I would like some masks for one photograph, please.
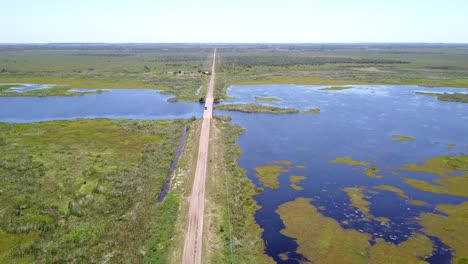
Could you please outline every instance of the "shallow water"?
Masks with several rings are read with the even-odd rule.
[[[175,103],[166,101],[173,96],[152,90],[134,89],[116,89],[105,92],[80,96],[73,96],[25,97],[0,97],[0,121],[17,123],[34,122],[52,120],[64,120],[80,118],[115,118],[138,119],[169,119],[197,117],[201,117],[203,110],[203,104],[187,102]],[[80,93],[87,89],[79,89]]]
[[[36,90],[46,89],[51,87],[54,85],[46,84],[33,84],[15,83],[0,83],[0,87],[2,85],[16,85],[18,86],[14,86],[7,90],[7,91],[21,93],[29,91]]]
[[[318,86],[274,85],[258,86],[236,86],[229,89],[228,95],[236,98],[227,103],[259,103],[253,96],[278,97],[282,101],[261,103],[276,106],[297,108],[303,111],[310,108],[321,108],[321,114],[297,114],[275,115],[216,111],[233,116],[232,122],[240,125],[247,130],[238,140],[242,153],[238,161],[257,187],[263,187],[255,175],[254,167],[276,160],[290,160],[294,165],[306,165],[305,170],[295,168],[279,176],[280,186],[277,190],[268,189],[254,197],[262,208],[256,212],[256,220],[264,230],[264,237],[267,253],[280,263],[298,263],[294,260],[282,261],[277,254],[296,251],[297,244],[291,239],[278,232],[285,227],[276,211],[279,205],[299,197],[314,198],[313,205],[326,207],[320,212],[342,223],[342,227],[356,229],[371,234],[373,238],[382,237],[388,242],[399,243],[406,240],[412,232],[422,230],[416,219],[421,212],[433,212],[436,205],[442,203],[459,203],[468,200],[462,197],[429,193],[415,189],[408,185],[398,176],[394,176],[386,167],[400,167],[408,163],[422,163],[430,157],[467,152],[468,140],[468,104],[438,101],[435,97],[414,94],[415,91],[438,92],[467,92],[463,89],[445,88],[426,88],[414,86],[355,86],[351,89],[339,91],[320,91]],[[345,187],[364,186],[369,190],[375,185],[390,185],[400,188],[412,199],[426,201],[430,206],[415,206],[391,192],[381,191],[377,194],[365,193],[366,197],[371,203],[370,210],[375,217],[388,217],[391,221],[387,226],[375,221],[363,221],[363,214],[351,207],[346,193],[341,190]],[[349,156],[356,160],[365,161],[382,169],[383,179],[372,179],[363,174],[363,167],[330,163],[334,158]],[[450,263],[451,251],[437,239],[432,238],[436,248],[433,256],[428,260],[432,263]],[[289,175],[302,175],[308,177],[298,185],[305,188],[301,191],[293,190],[289,185]],[[430,174],[411,172],[399,172],[400,176],[431,180],[438,177]],[[416,140],[400,142],[392,139],[392,135],[412,136]],[[456,144],[451,150],[448,144]]]

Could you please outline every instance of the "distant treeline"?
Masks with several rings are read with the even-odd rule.
[[[247,67],[260,65],[269,66],[281,66],[304,65],[313,65],[336,64],[408,64],[408,61],[395,60],[376,58],[369,59],[367,58],[361,58],[357,59],[346,57],[320,57],[286,56],[276,56],[254,55],[244,56],[225,54],[223,57],[225,64],[233,63],[242,66],[247,66]]]

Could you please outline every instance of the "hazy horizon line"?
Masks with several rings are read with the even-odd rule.
[[[464,44],[468,44],[468,42],[411,42],[354,42],[89,42],[83,41],[85,42],[0,42],[0,45],[39,45],[62,44],[203,44],[207,45],[228,44],[294,44],[301,45],[314,44],[318,45],[329,44],[451,44],[457,45]]]

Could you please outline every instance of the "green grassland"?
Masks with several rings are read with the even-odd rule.
[[[316,45],[266,45],[236,46],[218,49],[217,93],[220,98],[225,98],[226,88],[232,85],[265,84],[338,85],[375,84],[405,84],[410,85],[463,87],[468,89],[468,46],[464,45],[458,46],[397,45],[345,45],[336,45],[332,44]]]
[[[142,47],[134,45],[108,45],[103,47],[86,45],[66,46],[55,47],[51,46],[43,46],[39,47],[19,45],[20,46],[0,46],[0,83],[21,83],[66,85],[70,88],[138,88],[155,89],[178,96],[172,100],[185,101],[197,101],[195,93],[199,86],[205,84],[209,77],[207,73],[210,67],[213,49],[198,47],[194,48],[147,46]],[[60,90],[51,90],[45,95],[63,95]]]
[[[183,130],[188,121],[181,120],[139,121],[98,119],[92,120],[58,121],[23,124],[0,123],[0,263],[38,262],[43,263],[85,263],[108,262],[133,263],[141,262],[147,253],[162,255],[166,252],[178,208],[178,194],[170,194],[161,205],[155,202],[164,183]]]

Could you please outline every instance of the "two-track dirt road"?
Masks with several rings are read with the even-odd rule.
[[[202,255],[202,244],[203,224],[205,195],[205,187],[207,167],[209,141],[211,120],[213,111],[213,94],[215,79],[216,48],[215,50],[212,63],[211,78],[208,86],[203,117],[203,121],[200,134],[198,156],[193,185],[190,200],[188,220],[188,228],[185,234],[184,248],[183,249],[182,263],[187,264],[200,264]]]

